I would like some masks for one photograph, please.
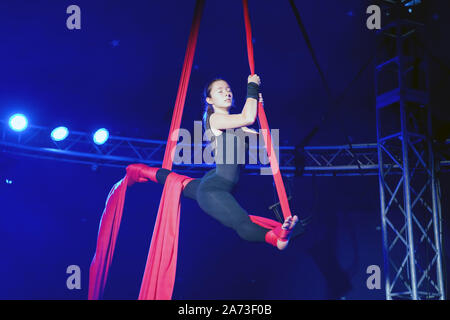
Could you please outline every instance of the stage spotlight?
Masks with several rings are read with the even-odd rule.
[[[51,136],[54,141],[61,141],[65,139],[68,136],[69,132],[67,128],[62,126],[56,128],[51,132]]]
[[[9,125],[11,129],[18,132],[23,131],[27,128],[28,124],[28,121],[26,117],[22,114],[15,114],[9,118]]]
[[[93,136],[93,140],[97,145],[101,145],[105,143],[108,139],[109,137],[109,133],[107,129],[103,128],[96,131]]]

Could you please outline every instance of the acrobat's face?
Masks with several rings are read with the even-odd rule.
[[[210,96],[206,98],[207,102],[217,108],[228,108],[232,106],[233,100],[233,95],[230,87],[226,81],[220,80],[213,83],[211,87]]]

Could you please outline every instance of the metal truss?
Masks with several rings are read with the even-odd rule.
[[[383,51],[380,55],[375,72],[378,156],[382,230],[383,238],[385,285],[387,299],[445,299],[441,249],[442,235],[440,198],[441,194],[438,177],[440,161],[435,159],[431,127],[431,115],[428,99],[429,86],[427,74],[427,60],[425,54],[419,51],[416,42],[421,35],[421,25],[410,21],[397,21],[384,28],[378,35],[378,41],[383,42]]]
[[[0,150],[9,154],[90,165],[93,169],[103,166],[124,168],[131,163],[143,163],[150,166],[161,167],[167,141],[131,138],[111,136],[106,144],[99,146],[94,143],[91,134],[84,132],[71,132],[65,140],[57,142],[50,139],[51,128],[36,126],[31,126],[24,131],[19,133],[10,130],[6,122],[0,121]],[[281,172],[285,176],[301,175],[305,176],[312,175],[322,176],[337,175],[378,175],[378,156],[376,143],[335,146],[310,146],[299,150],[292,146],[279,146],[279,164]],[[185,174],[202,174],[213,166],[205,163],[197,164],[174,163],[173,171]],[[197,145],[191,144],[192,154],[190,163],[194,163],[194,159],[202,155],[205,145]],[[260,164],[246,164],[245,174],[258,174],[261,167],[269,166]],[[444,168],[450,168],[450,161],[442,159],[441,164]],[[183,147],[182,143],[177,145]]]

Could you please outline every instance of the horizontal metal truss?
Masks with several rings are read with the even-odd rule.
[[[57,142],[51,139],[50,134],[52,129],[38,126],[31,126],[22,132],[13,132],[5,122],[0,122],[0,151],[12,154],[43,159],[48,159],[90,165],[94,168],[101,166],[116,167],[124,167],[133,163],[142,163],[156,167],[161,167],[167,141],[110,136],[109,140],[103,145],[97,145],[93,142],[91,134],[84,132],[71,132],[65,140]],[[284,176],[294,175],[300,171],[303,176],[314,175],[322,176],[335,175],[378,175],[378,156],[376,143],[335,146],[312,146],[299,150],[292,146],[279,146],[279,167]],[[205,163],[196,164],[174,163],[173,170],[185,174],[202,173],[213,166]],[[268,168],[268,164],[246,164],[246,174],[258,174],[263,166]],[[196,153],[203,152],[206,145],[192,145],[192,163]],[[450,170],[450,161],[442,159],[441,166]],[[394,163],[391,173],[398,172],[398,164]],[[448,144],[450,150],[450,140]]]

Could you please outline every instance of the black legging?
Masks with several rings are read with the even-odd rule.
[[[235,230],[242,239],[255,242],[265,242],[265,236],[269,229],[264,228],[252,222],[248,214],[239,204],[230,192],[236,184],[218,175],[215,168],[208,172],[201,178],[190,181],[183,190],[183,196],[196,200],[202,210],[226,226]],[[156,178],[160,184],[164,184],[168,175],[172,171],[162,168],[157,171]]]

